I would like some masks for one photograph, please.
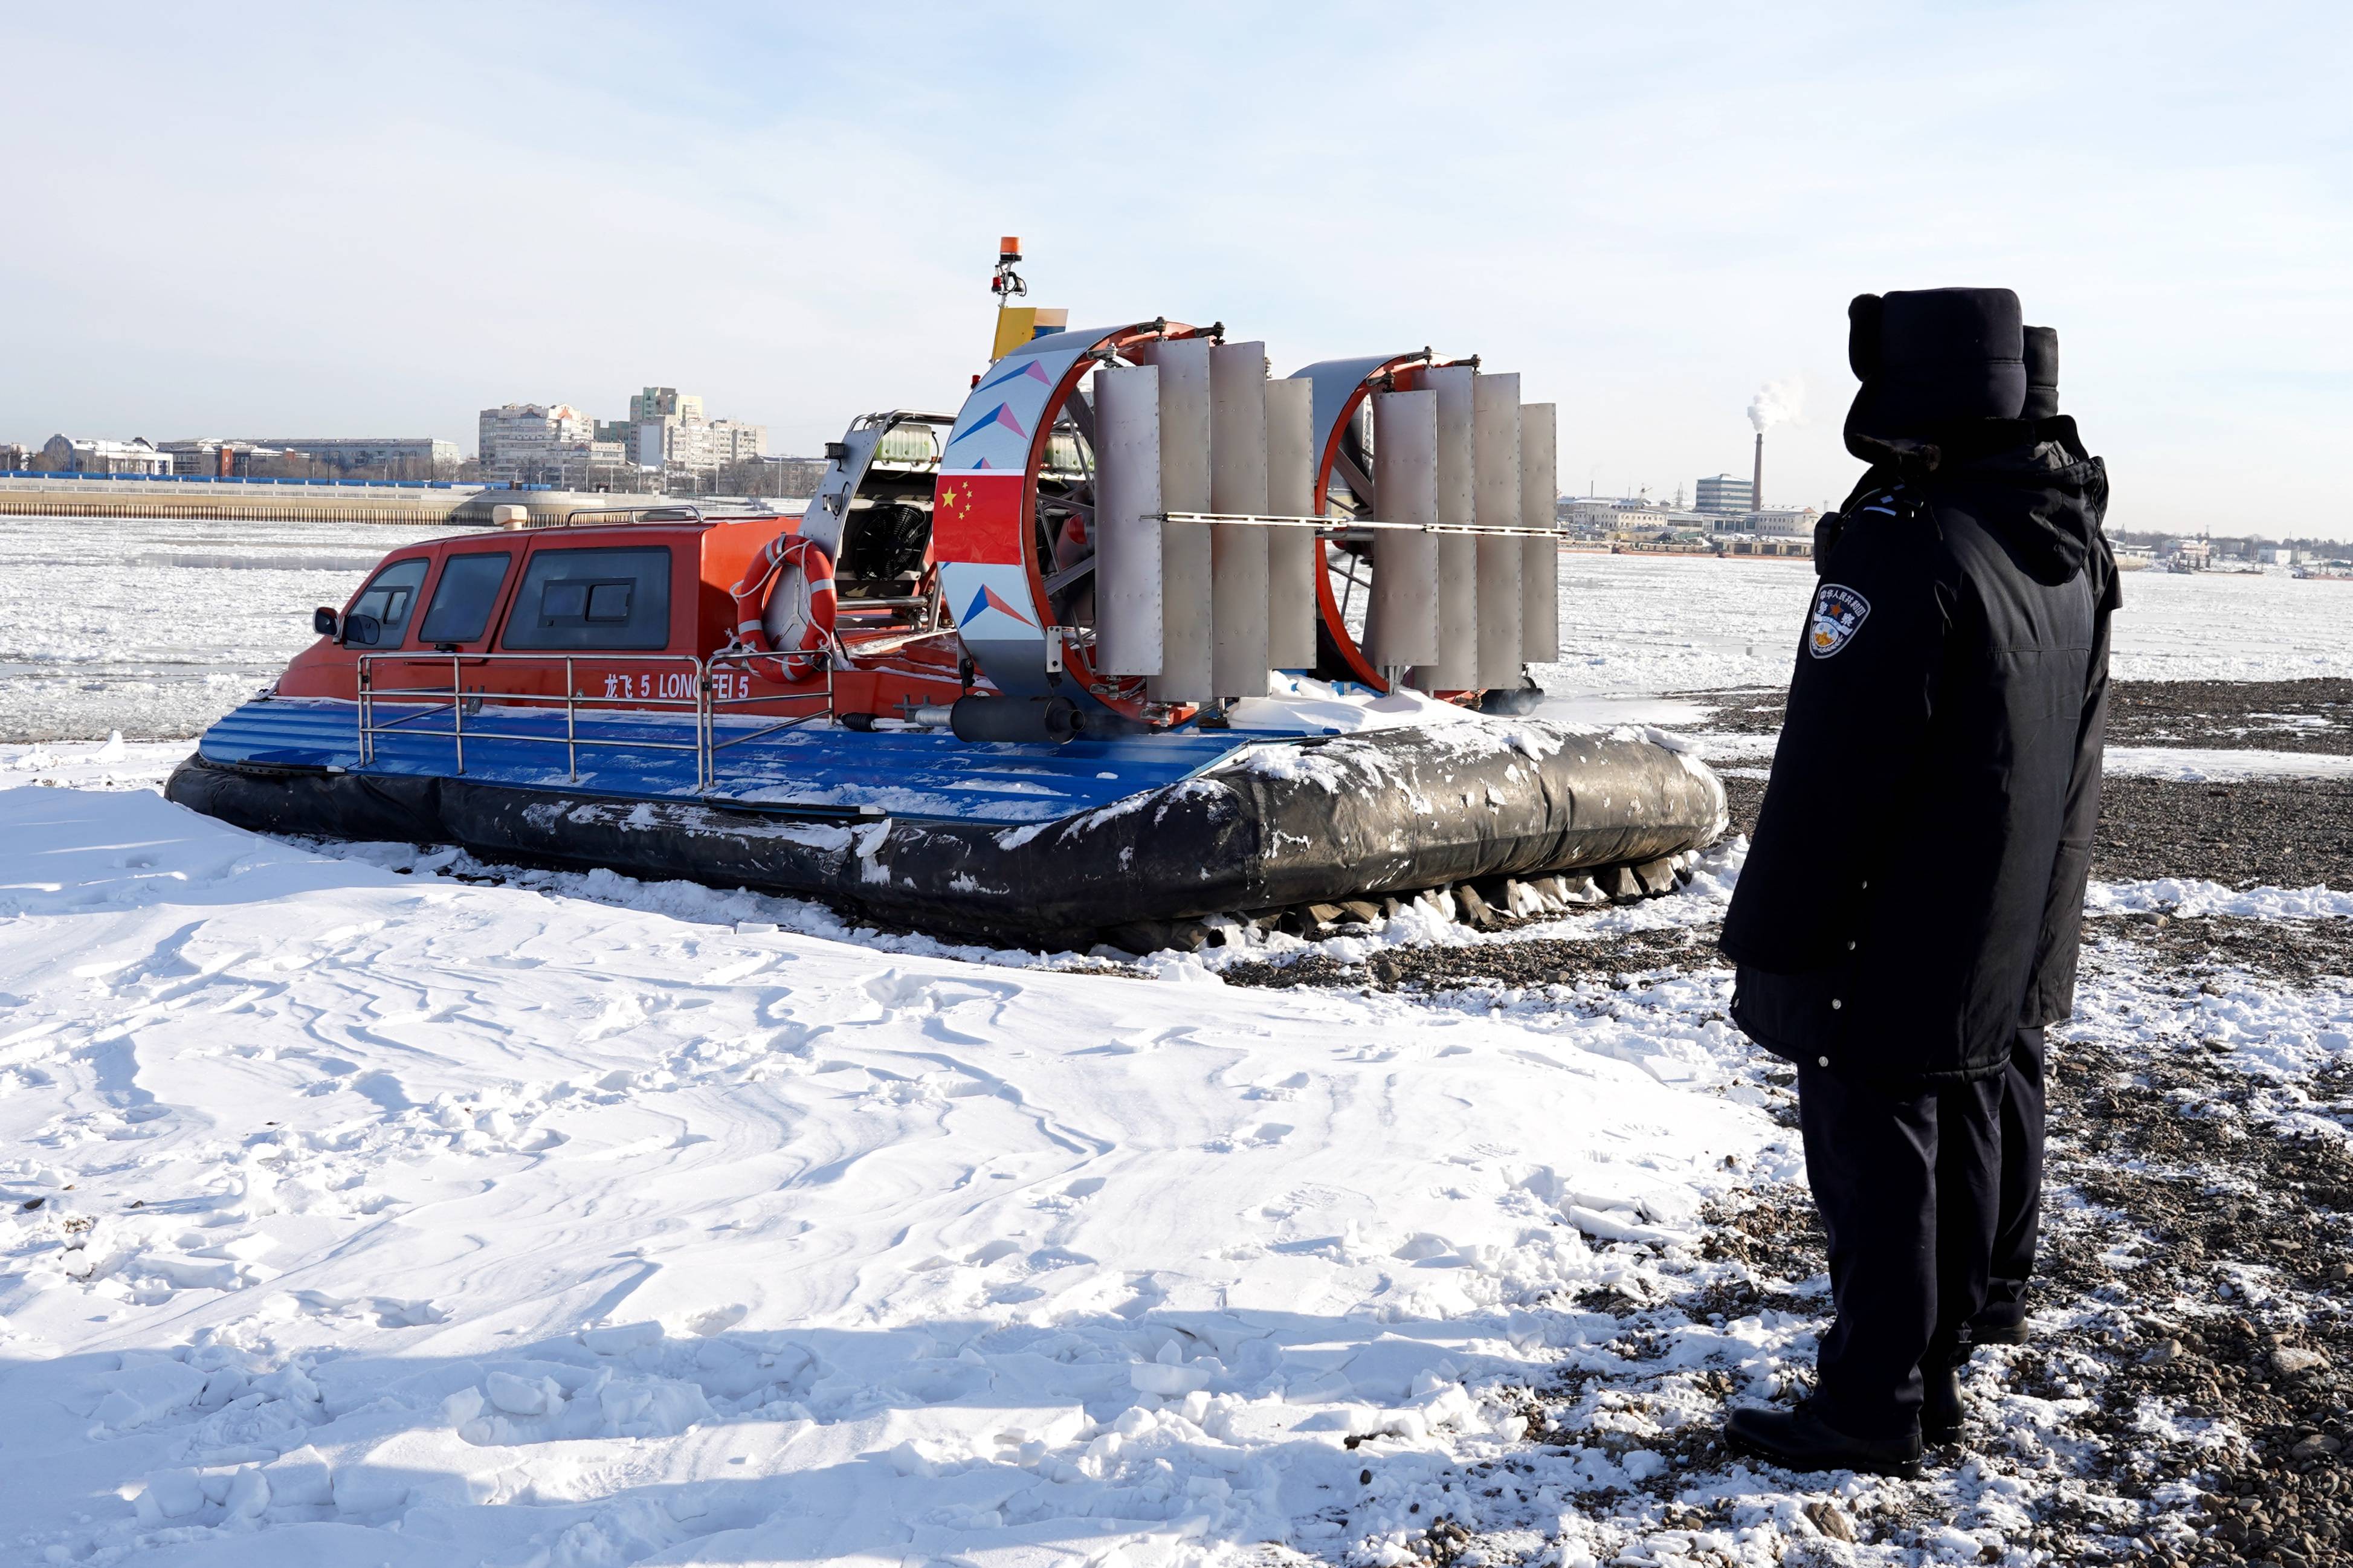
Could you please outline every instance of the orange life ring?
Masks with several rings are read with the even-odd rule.
[[[782,663],[786,681],[803,681],[822,668],[821,656],[831,645],[838,616],[833,562],[818,542],[793,533],[781,533],[756,556],[744,579],[731,592],[739,616],[734,650],[756,653],[786,652]],[[809,605],[797,651],[769,649],[762,617],[771,582],[786,568],[798,569],[807,584]]]

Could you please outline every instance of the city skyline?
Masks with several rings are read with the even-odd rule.
[[[1561,407],[1561,489],[1668,497],[1703,475],[1747,471],[1751,399],[1778,383],[1800,406],[1767,436],[1766,500],[1834,503],[1860,468],[1842,450],[1844,302],[1853,291],[1959,282],[2010,284],[2062,337],[2063,400],[2117,474],[2116,527],[2353,536],[2353,517],[2301,516],[2293,476],[2346,461],[2353,380],[2328,345],[2353,340],[2347,132],[2327,96],[2352,51],[2347,22],[2320,7],[1799,6],[1749,16],[1684,11],[1588,19],[1504,6],[1455,20],[1395,6],[1261,14],[1206,7],[1185,32],[1075,7],[1025,7],[1003,21],[920,7],[883,40],[860,17],[719,5],[688,18],[613,10],[406,8],[402,26],[265,5],[134,14],[142,49],[37,15],[11,27],[22,82],[0,110],[23,210],[50,215],[0,266],[19,318],[0,398],[0,437],[36,445],[56,432],[127,439],[280,427],[465,437],[481,407],[565,398],[607,420],[650,373],[769,429],[771,451],[812,452],[871,408],[954,405],[987,354],[987,266],[999,233],[1023,236],[1033,299],[1086,321],[1165,313],[1266,339],[1279,374],[1318,358],[1408,346],[1481,354]]]

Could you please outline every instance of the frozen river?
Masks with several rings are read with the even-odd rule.
[[[112,729],[133,738],[190,737],[272,679],[311,637],[311,611],[319,605],[342,605],[375,561],[398,544],[448,531],[379,525],[9,518],[0,523],[0,742],[103,738]]]
[[[1810,562],[1564,554],[1561,563],[1564,662],[1536,671],[1546,689],[1566,694],[1629,694],[1787,683],[1799,626],[1815,578]],[[2113,673],[2126,679],[2271,679],[2353,675],[2353,583],[2295,580],[2282,573],[2177,574],[2142,570],[2125,578],[2125,610],[2116,623]]]
[[[438,532],[387,526],[5,518],[0,530],[0,742],[193,735],[274,676],[311,638],[310,610],[343,602],[376,559],[397,545]],[[1536,671],[1546,689],[1570,696],[1639,694],[1784,682],[1813,576],[1810,563],[1567,554],[1561,558],[1565,659]],[[2173,576],[2141,572],[2131,578],[2117,636],[2117,674],[2133,679],[2274,679],[2353,673],[2353,584],[2295,581],[2283,574]]]

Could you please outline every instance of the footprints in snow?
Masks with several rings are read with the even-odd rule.
[[[1265,1148],[1279,1145],[1296,1130],[1292,1124],[1268,1121],[1232,1136],[1215,1138],[1201,1145],[1208,1152],[1229,1153],[1250,1148]]]
[[[1306,1072],[1300,1070],[1271,1085],[1252,1085],[1243,1091],[1243,1099],[1271,1100],[1292,1100],[1297,1099],[1300,1091],[1309,1087],[1313,1080]]]
[[[656,1322],[587,1331],[516,1356],[424,1365],[295,1358],[276,1365],[266,1352],[220,1342],[168,1352],[129,1352],[85,1380],[68,1403],[93,1423],[90,1436],[102,1441],[122,1432],[177,1430],[172,1464],[125,1488],[133,1514],[56,1544],[73,1561],[102,1549],[132,1549],[148,1531],[250,1531],[322,1522],[387,1527],[418,1506],[445,1501],[410,1457],[422,1446],[517,1447],[586,1439],[661,1439],[717,1420],[808,1418],[797,1398],[814,1396],[818,1363],[809,1350],[774,1335],[670,1339]],[[987,1373],[951,1362],[942,1397],[960,1397],[987,1384]],[[736,1305],[699,1314],[694,1327],[716,1336],[740,1321],[745,1309]],[[438,1321],[426,1303],[378,1303],[422,1321]]]
[[[297,1290],[289,1298],[311,1317],[322,1321],[343,1319],[373,1320],[375,1328],[388,1329],[438,1324],[449,1321],[449,1311],[430,1300],[375,1296],[340,1298],[322,1291]]]
[[[913,974],[892,968],[861,983],[860,989],[874,1002],[890,1013],[916,1007],[937,1014],[972,1002],[992,1002],[1000,1005],[1021,994],[1024,988],[1019,983],[979,980],[963,977]]]

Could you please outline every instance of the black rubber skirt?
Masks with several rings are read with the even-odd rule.
[[[1014,942],[1082,942],[1111,928],[1429,889],[1465,881],[1643,863],[1710,844],[1727,825],[1723,784],[1698,760],[1621,731],[1601,735],[1519,719],[1247,746],[1191,779],[1046,824],[1022,825],[887,816],[853,820],[774,806],[587,795],[436,776],[244,768],[190,758],[168,780],[169,799],[246,828],[280,835],[460,846],[484,858],[799,895],[910,927]]]

